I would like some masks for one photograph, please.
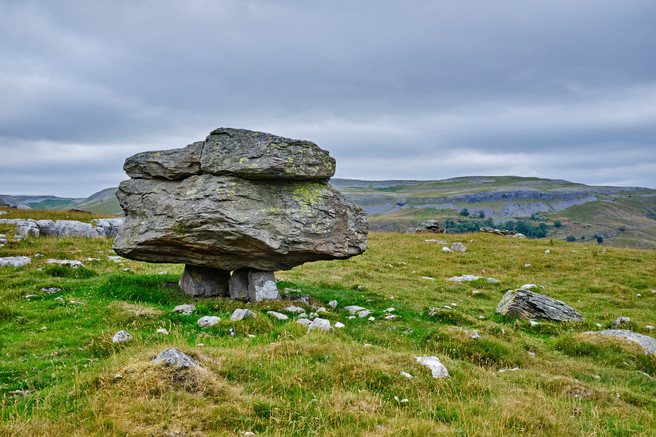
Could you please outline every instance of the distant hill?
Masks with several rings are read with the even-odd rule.
[[[605,244],[614,246],[656,249],[656,190],[638,187],[622,187],[592,186],[560,180],[509,176],[472,176],[430,181],[389,180],[385,181],[369,181],[349,179],[331,179],[331,185],[343,192],[347,199],[363,208],[369,215],[370,229],[402,232],[428,219],[436,219],[447,227],[450,233],[476,230],[482,226],[511,227],[538,237],[593,242],[600,240]],[[108,188],[83,199],[63,198],[52,196],[14,196],[0,195],[0,200],[16,207],[39,209],[75,209],[99,213],[119,215],[123,213],[115,196],[117,188]]]
[[[73,209],[111,215],[121,215],[123,212],[115,196],[117,187],[105,189],[86,198],[64,198],[48,195],[38,196],[16,195],[0,195],[0,201],[5,203],[12,207],[24,209],[47,210],[68,210]]]

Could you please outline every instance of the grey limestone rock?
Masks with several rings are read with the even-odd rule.
[[[99,236],[109,238],[115,238],[118,234],[120,228],[124,222],[124,218],[109,218],[105,219],[97,219],[91,220],[95,226],[95,230]]]
[[[115,333],[115,334],[112,339],[113,344],[114,343],[119,343],[127,341],[131,339],[133,337],[126,331],[122,330]]]
[[[609,336],[613,336],[623,338],[627,340],[635,342],[642,346],[647,353],[656,354],[656,339],[652,337],[640,334],[634,332],[629,330],[612,329],[610,330],[604,330],[596,332],[590,332],[595,334]]]
[[[255,315],[254,313],[247,309],[236,309],[231,316],[230,320],[233,321],[240,321],[246,318],[254,317]]]
[[[334,175],[335,167],[335,161],[326,151],[309,141],[297,140],[276,136],[271,134],[240,129],[220,128],[213,131],[206,139],[201,158],[201,171],[218,175],[230,174],[235,175],[248,179],[281,179],[327,181]]]
[[[447,368],[441,362],[438,357],[432,356],[425,356],[421,357],[416,357],[417,362],[429,368],[431,371],[433,378],[446,378],[449,376]]]
[[[193,359],[187,355],[181,352],[174,348],[168,348],[163,352],[154,357],[153,360],[156,363],[161,363],[167,367],[174,367],[181,368],[198,367],[198,363]]]
[[[611,326],[611,329],[615,329],[616,328],[623,324],[629,323],[630,322],[630,318],[626,317],[618,317],[613,323]]]
[[[231,299],[236,300],[244,300],[244,301],[249,299],[248,286],[248,277],[249,269],[240,269],[233,271],[229,281],[229,294]]]
[[[155,152],[135,155],[126,161],[126,170],[132,179],[121,183],[117,196],[127,218],[114,242],[114,250],[124,257],[150,262],[182,263],[231,271],[246,268],[270,272],[292,268],[305,262],[326,259],[344,259],[361,253],[367,248],[367,225],[365,211],[346,202],[343,196],[326,182],[334,173],[334,159],[311,142],[287,139],[260,132],[224,128],[213,131],[202,145],[194,144],[178,151]]]
[[[191,296],[199,297],[218,296],[228,296],[228,284],[230,277],[230,272],[218,269],[186,265],[179,283],[180,289],[185,293]]]
[[[200,318],[197,322],[198,326],[202,328],[215,325],[219,323],[221,320],[219,317],[215,316],[205,316]]]
[[[466,252],[467,249],[466,248],[462,243],[456,242],[451,245],[450,250],[453,252]]]
[[[187,304],[183,305],[179,305],[175,307],[174,306],[173,312],[177,312],[183,315],[188,315],[192,314],[195,310],[195,306],[191,304]]]
[[[0,258],[0,267],[11,266],[9,267],[19,268],[31,263],[31,258],[24,256],[20,256],[16,257],[6,257]]]
[[[280,320],[288,320],[289,318],[288,316],[278,312],[274,311],[269,311],[266,313],[274,317],[275,319]]]
[[[253,270],[249,270],[248,275],[248,293],[249,297],[252,302],[259,302],[263,300],[279,300],[280,297],[273,272],[268,272]]]
[[[511,290],[506,293],[496,308],[496,312],[506,316],[516,317],[527,320],[534,319],[539,319],[557,321],[579,321],[584,319],[581,315],[572,308],[563,302],[529,290],[517,289],[519,290]]]
[[[362,311],[366,310],[366,308],[359,306],[354,305],[350,305],[343,308],[343,309],[349,313],[349,314],[354,315],[359,312]]]
[[[203,146],[203,141],[193,143],[184,148],[160,151],[152,151],[139,153],[131,157],[126,160],[123,168],[127,175],[133,178],[144,178],[149,179],[154,178],[172,180],[179,180],[195,174],[198,174],[200,170],[200,159]]]
[[[315,330],[323,331],[325,332],[329,332],[332,328],[329,320],[320,318],[315,318],[308,326],[308,332]]]

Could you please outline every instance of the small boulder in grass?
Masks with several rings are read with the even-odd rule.
[[[323,331],[325,332],[329,332],[332,328],[329,320],[320,318],[315,318],[308,326],[308,332],[315,330]]]
[[[218,324],[221,320],[219,317],[215,316],[205,316],[201,318],[200,318],[197,323],[199,327],[203,328],[211,326]]]
[[[168,348],[163,352],[154,357],[153,360],[156,363],[161,363],[167,367],[185,368],[194,367],[199,367],[198,363],[193,359],[187,355],[181,352],[174,348]]]
[[[195,311],[195,306],[190,304],[191,305],[179,305],[175,307],[174,306],[173,312],[177,312],[183,315],[188,315],[192,314],[193,311]]]
[[[133,337],[126,331],[123,330],[119,331],[113,336],[112,341],[114,343],[119,343],[127,341],[131,339]]]
[[[416,357],[417,362],[427,367],[431,370],[433,378],[446,378],[449,376],[447,368],[441,362],[438,357],[432,356],[426,356],[422,357]]]
[[[247,309],[236,309],[231,316],[230,320],[233,321],[240,321],[244,319],[254,317],[255,315],[254,313]]]
[[[496,308],[496,312],[505,316],[516,317],[526,320],[533,320],[572,321],[579,321],[584,320],[583,316],[577,312],[571,307],[563,302],[533,291],[519,289],[508,291],[504,296]]]
[[[269,311],[266,313],[274,317],[275,319],[280,320],[287,320],[290,318],[286,315],[275,311]]]

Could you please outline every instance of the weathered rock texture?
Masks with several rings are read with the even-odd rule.
[[[145,152],[127,159],[125,169],[132,179],[121,183],[117,196],[127,215],[125,223],[114,242],[114,250],[122,256],[143,261],[181,263],[230,271],[246,268],[264,271],[285,270],[309,261],[346,258],[362,253],[366,248],[367,223],[364,211],[346,202],[341,194],[325,183],[334,174],[335,162],[327,153],[311,142],[288,139],[252,131],[222,128],[212,132],[204,142],[195,143],[185,148],[161,152]]]
[[[613,336],[623,338],[629,341],[635,342],[642,346],[647,353],[656,354],[656,339],[652,337],[636,333],[632,331],[628,330],[620,330],[615,329],[611,330],[604,330],[596,332],[590,332],[590,334],[595,334],[609,336]]]
[[[59,220],[55,221],[49,220],[17,219],[0,219],[0,224],[8,224],[16,226],[16,232],[23,237],[37,237],[41,236],[60,237],[81,237],[94,238],[103,237],[112,238],[117,236],[120,227],[123,223],[124,218],[116,218],[112,219],[94,219],[91,224],[72,220]]]
[[[585,319],[581,315],[572,308],[563,302],[532,291],[519,289],[508,291],[504,296],[496,308],[496,312],[508,316],[517,317],[521,319],[538,319],[558,321],[577,321]]]

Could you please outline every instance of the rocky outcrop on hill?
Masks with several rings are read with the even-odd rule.
[[[439,225],[439,223],[435,220],[428,220],[415,227],[409,228],[407,232],[411,234],[426,233],[445,233],[445,228]]]
[[[117,196],[127,215],[125,224],[114,242],[114,250],[122,256],[143,261],[178,263],[227,271],[246,269],[269,272],[293,267],[309,261],[346,258],[363,253],[367,244],[367,223],[364,211],[346,202],[342,195],[325,182],[334,174],[335,162],[328,153],[309,141],[294,140],[265,133],[238,129],[222,128],[212,131],[204,142],[196,142],[184,148],[166,151],[141,153],[127,159],[124,167],[131,179],[121,183]],[[246,287],[252,300],[258,300],[264,291],[258,294],[256,285]],[[183,291],[193,293],[191,289],[183,285]]]
[[[118,234],[118,231],[124,220],[123,218],[115,218],[111,219],[94,219],[91,224],[72,220],[59,220],[55,221],[49,220],[17,219],[0,219],[0,224],[16,225],[16,233],[23,237],[37,237],[41,236],[60,237],[77,237],[98,238],[100,237],[113,238]]]

